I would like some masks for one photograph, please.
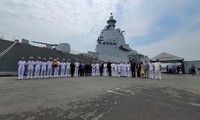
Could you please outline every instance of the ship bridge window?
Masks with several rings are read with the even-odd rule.
[[[104,42],[101,44],[106,45],[118,45],[116,43],[110,42]]]

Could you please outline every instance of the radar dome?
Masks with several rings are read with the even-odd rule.
[[[64,53],[70,53],[71,51],[71,49],[70,44],[66,43],[60,43],[56,48],[56,50]]]

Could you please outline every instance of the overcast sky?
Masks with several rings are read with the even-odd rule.
[[[96,41],[102,29],[107,25],[106,21],[109,19],[110,13],[114,13],[114,18],[117,20],[116,27],[126,31],[125,39],[127,44],[129,44],[131,48],[136,50],[140,53],[149,56],[150,58],[162,52],[166,52],[172,54],[185,58],[185,60],[200,60],[200,6],[200,0],[0,0],[0,34],[4,34],[4,38],[12,40],[14,35],[16,39],[20,40],[23,38],[33,41],[37,41],[56,44],[65,42],[70,43],[72,49],[81,52],[94,51],[96,45]]]

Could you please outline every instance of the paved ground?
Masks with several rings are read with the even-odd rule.
[[[175,75],[163,74],[163,80],[153,80],[137,78],[125,78],[103,77],[86,77],[66,78],[52,79],[30,80],[16,80],[16,77],[0,77],[0,120],[64,120],[62,119],[71,120],[200,120],[200,76],[182,75]]]

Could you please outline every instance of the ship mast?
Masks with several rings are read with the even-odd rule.
[[[115,30],[115,23],[117,22],[114,18],[113,13],[111,13],[111,15],[109,19],[110,20],[107,20],[108,25],[106,27],[108,28],[106,29]]]

